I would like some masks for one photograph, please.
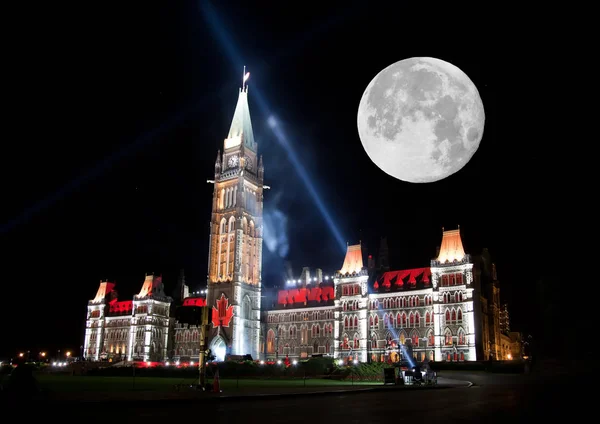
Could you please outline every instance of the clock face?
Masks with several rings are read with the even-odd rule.
[[[253,169],[253,165],[252,160],[249,156],[245,156],[245,165],[246,169],[251,170]]]
[[[230,168],[235,167],[239,164],[238,163],[239,160],[237,155],[233,155],[235,156],[231,156],[228,161],[228,165]]]

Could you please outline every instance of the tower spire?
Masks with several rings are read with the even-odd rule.
[[[246,82],[250,75],[250,72],[246,73],[246,66],[244,66],[243,70],[242,87],[242,91],[245,91],[245,88]]]

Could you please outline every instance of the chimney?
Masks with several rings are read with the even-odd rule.
[[[317,283],[319,283],[323,282],[323,274],[322,269],[318,268],[317,267],[316,272]]]
[[[303,288],[306,288],[307,284],[311,283],[310,282],[310,268],[308,267],[303,267],[301,277],[301,283]]]

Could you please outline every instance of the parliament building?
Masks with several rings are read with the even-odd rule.
[[[208,338],[210,348],[219,361],[229,355],[251,355],[253,359],[274,360],[285,357],[300,359],[317,355],[357,361],[398,361],[404,359],[447,361],[467,361],[510,358],[512,351],[501,323],[508,320],[507,313],[500,303],[499,286],[495,268],[486,249],[474,257],[464,251],[460,229],[442,231],[437,257],[429,261],[429,266],[404,270],[374,269],[372,256],[366,256],[361,244],[348,245],[340,269],[331,276],[305,268],[299,278],[286,281],[284,288],[272,294],[262,288],[263,196],[265,190],[263,161],[253,134],[248,103],[248,87],[244,84],[240,89],[231,127],[216,158],[209,242],[207,294],[191,295],[181,275],[176,296],[166,296],[161,276],[146,275],[140,291],[132,300],[119,300],[114,282],[101,281],[96,296],[88,302],[83,356],[88,360],[173,362],[188,363],[199,358],[200,311],[205,305],[210,308]],[[384,255],[388,248],[382,245],[379,254]]]

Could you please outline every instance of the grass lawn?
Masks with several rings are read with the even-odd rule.
[[[198,380],[189,378],[137,377],[113,377],[79,376],[43,374],[37,376],[40,387],[45,390],[57,392],[89,391],[93,392],[136,391],[149,391],[172,392],[175,385],[197,384]],[[339,381],[324,379],[309,379],[305,381],[301,378],[295,379],[225,379],[221,378],[220,382],[223,389],[246,388],[277,388],[300,387],[347,386],[352,385],[352,381]],[[383,384],[380,382],[354,382],[354,385],[370,386]],[[213,382],[209,378],[207,382]]]

